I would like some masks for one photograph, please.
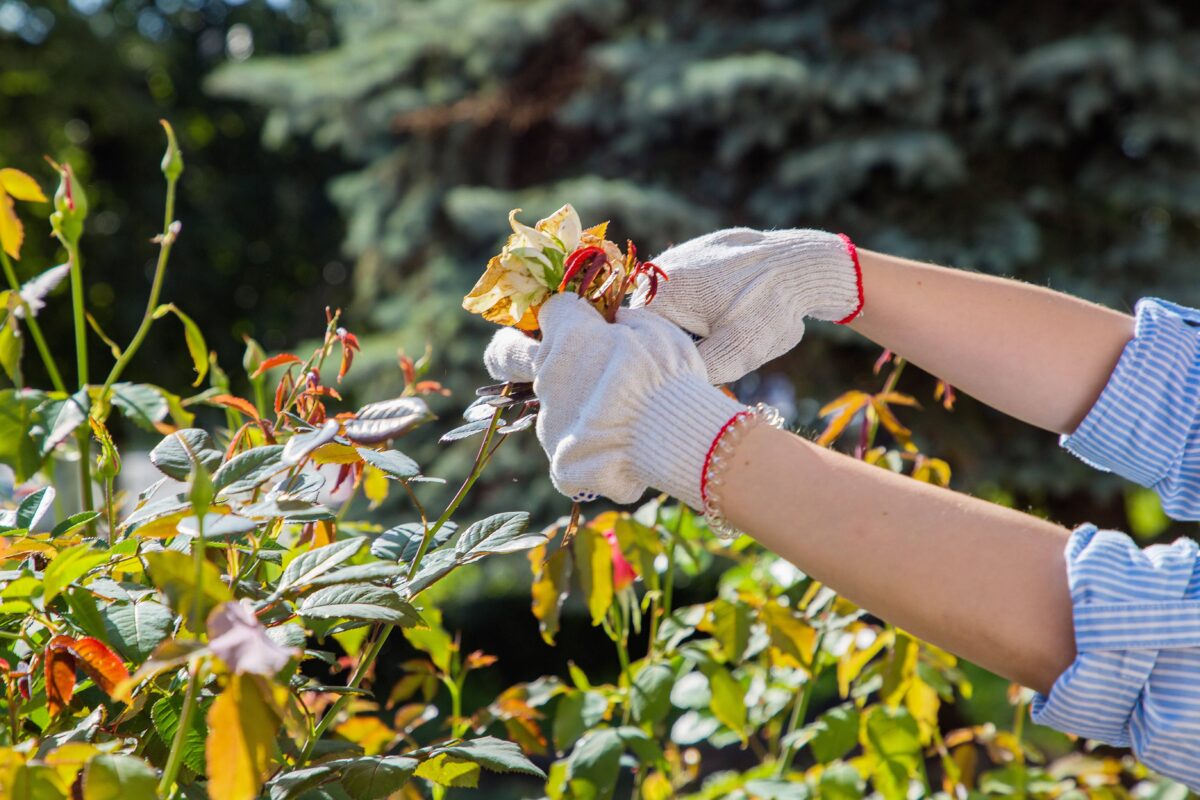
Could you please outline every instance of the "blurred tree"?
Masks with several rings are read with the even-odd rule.
[[[456,308],[503,234],[505,211],[521,205],[531,220],[568,200],[589,220],[613,219],[615,235],[636,240],[645,252],[722,225],[809,226],[849,231],[862,246],[1034,280],[1123,308],[1145,293],[1200,304],[1200,135],[1200,38],[1195,7],[1155,0],[1100,8],[1030,2],[995,4],[923,0],[890,3],[680,0],[671,3],[624,0],[431,0],[419,3],[355,0],[330,4],[341,44],[306,56],[258,57],[219,68],[207,85],[220,96],[242,98],[268,110],[267,141],[277,148],[301,138],[357,165],[331,183],[331,194],[349,224],[345,250],[355,259],[355,306],[379,331],[366,346],[380,383],[394,383],[394,347],[439,341],[448,375],[475,377],[486,327]],[[1040,503],[1079,489],[1088,473],[1040,437],[965,405],[952,426],[939,426],[939,448],[961,467],[956,483],[970,488],[999,482]],[[799,397],[828,398],[869,360],[820,357],[850,344],[847,336],[820,337],[793,359]],[[797,401],[799,422],[811,421],[814,402]],[[1089,477],[1086,485],[1110,495],[1115,483]],[[755,380],[746,389],[780,391],[778,382]]]
[[[257,144],[263,113],[205,95],[200,84],[205,73],[218,64],[247,58],[257,46],[273,52],[300,53],[327,46],[333,33],[326,14],[299,1],[221,2],[217,0],[52,0],[39,3],[2,0],[0,14],[0,160],[34,173],[49,190],[55,183],[42,154],[74,164],[93,202],[83,249],[90,308],[108,334],[124,345],[142,316],[156,249],[149,241],[161,228],[162,177],[157,164],[164,144],[157,119],[169,118],[179,133],[187,164],[176,214],[184,226],[163,293],[202,321],[209,343],[230,371],[240,363],[243,333],[252,334],[274,348],[311,334],[323,324],[323,304],[339,301],[348,288],[346,267],[336,262],[341,224],[321,185],[344,166],[331,154],[315,154],[301,143],[265,154]],[[131,379],[147,378],[177,388],[190,382],[187,365],[172,357],[182,346],[182,332],[164,323],[161,334],[150,337],[128,373]],[[28,276],[59,260],[45,222],[26,215],[31,236],[19,269]],[[49,337],[60,344],[63,365],[72,363],[69,303],[65,285],[46,311]],[[93,336],[93,365],[99,377],[112,362],[106,347]]]

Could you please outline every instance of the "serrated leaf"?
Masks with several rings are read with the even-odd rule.
[[[171,694],[161,698],[151,707],[151,718],[157,731],[165,743],[173,743],[178,728],[183,704],[183,695]],[[205,727],[203,714],[193,713],[188,729],[185,733],[182,751],[182,759],[187,767],[198,774],[203,774],[205,770]]]
[[[199,387],[208,371],[209,364],[207,347],[201,330],[191,318],[172,303],[159,306],[152,314],[156,320],[169,313],[173,313],[180,321],[184,328],[186,346],[193,363],[193,369],[198,374],[192,386]]]
[[[210,561],[204,561],[201,573],[201,585],[197,586],[192,555],[170,550],[157,551],[143,555],[148,565],[150,576],[154,583],[165,595],[171,608],[179,615],[188,616],[192,614],[196,603],[196,593],[200,593],[200,610],[201,620],[216,606],[233,598],[230,591],[222,580],[220,573]]]
[[[90,522],[100,517],[102,513],[95,511],[85,511],[71,515],[54,526],[51,532],[51,538],[55,538],[63,536],[86,525]]]
[[[324,588],[306,597],[299,607],[299,613],[304,617],[316,619],[342,619],[389,623],[403,627],[411,627],[424,624],[419,614],[392,589],[362,584],[350,584]]]
[[[438,748],[439,752],[449,754],[474,762],[491,771],[503,773],[517,773],[529,775],[544,779],[545,773],[525,757],[517,744],[489,736],[466,740],[456,745]]]
[[[435,418],[422,398],[416,397],[404,397],[369,404],[356,411],[355,418],[344,421],[343,427],[348,438],[359,444],[376,444],[400,437],[426,421]]]
[[[150,451],[149,456],[151,462],[159,471],[176,480],[185,481],[190,477],[193,466],[193,457],[208,469],[215,469],[220,463],[222,457],[220,452],[214,449],[210,435],[202,429],[186,428],[171,433]]]
[[[77,664],[103,692],[113,696],[117,687],[130,678],[129,673],[120,657],[101,641],[93,637],[81,637],[69,645],[70,650],[77,660]]]
[[[252,489],[260,485],[274,475],[286,468],[282,461],[283,445],[264,445],[238,454],[221,466],[213,476],[213,484],[218,492],[235,493]]]
[[[156,800],[157,775],[154,769],[140,758],[122,754],[102,754],[91,759],[84,769],[81,782],[83,800]]]
[[[321,428],[293,435],[286,443],[281,459],[284,464],[291,466],[301,463],[312,453],[324,445],[332,441],[337,436],[340,424],[336,419],[328,419]]]
[[[407,570],[404,566],[397,564],[375,562],[344,567],[322,575],[308,582],[309,588],[318,588],[326,586],[393,579],[406,574]]]
[[[525,512],[504,512],[474,523],[466,529],[456,544],[456,553],[460,561],[472,560],[483,556],[523,551],[546,543],[547,536],[543,533],[526,534],[529,522],[529,514]]]
[[[86,389],[82,389],[62,400],[51,400],[37,410],[46,432],[41,441],[40,451],[44,455],[48,454],[56,447],[75,433],[79,426],[85,422],[91,406],[91,399]]]
[[[331,778],[335,773],[333,766],[333,761],[319,766],[295,770],[278,775],[270,781],[267,787],[270,800],[289,800]]]
[[[471,761],[444,753],[439,753],[431,758],[421,762],[415,771],[417,776],[446,787],[477,788],[480,769],[479,765]]]
[[[341,760],[333,763],[346,765],[342,769],[341,783],[349,795],[357,800],[375,800],[389,796],[401,788],[409,780],[420,762],[415,759],[401,756],[385,756],[356,758],[347,762]]]
[[[157,432],[156,424],[164,419],[169,413],[168,403],[158,388],[147,384],[122,383],[113,384],[111,388],[111,403],[128,419],[148,431]]]
[[[664,719],[671,706],[670,696],[675,677],[673,669],[664,664],[652,664],[643,668],[632,681],[630,697],[630,709],[635,721],[654,724]]]
[[[113,644],[128,660],[139,663],[148,659],[153,651],[170,633],[174,625],[174,614],[165,606],[152,600],[134,603],[106,603],[99,612],[109,639]]]
[[[487,430],[491,423],[491,417],[487,419],[480,420],[463,425],[453,429],[440,437],[439,442],[443,444],[467,438],[482,433]],[[502,425],[505,421],[501,420],[498,424]]]
[[[400,524],[379,535],[371,544],[372,555],[379,559],[401,563],[410,563],[415,556],[424,533],[424,525],[419,522]],[[453,536],[457,529],[457,524],[448,521],[437,531],[430,545],[430,552],[444,544]]]
[[[0,462],[12,466],[17,484],[30,480],[46,459],[29,433],[35,423],[34,409],[40,405],[46,396],[42,393],[30,390],[0,389]]]
[[[47,486],[32,493],[24,498],[20,503],[16,512],[15,527],[32,531],[51,508],[57,491],[51,486]]]
[[[396,450],[378,451],[363,447],[358,447],[357,451],[364,460],[390,477],[397,480],[407,480],[420,474],[420,468],[416,461]]]
[[[351,558],[359,551],[366,540],[362,536],[340,541],[302,553],[294,558],[288,565],[280,578],[277,591],[281,593],[306,584]]]

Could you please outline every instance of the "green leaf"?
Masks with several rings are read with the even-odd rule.
[[[709,707],[715,717],[744,740],[747,717],[747,710],[745,704],[745,691],[739,682],[724,668],[714,663],[701,667],[708,678],[712,696]]]
[[[624,748],[624,742],[616,730],[602,729],[589,732],[580,740],[568,760],[568,784],[575,800],[605,800],[613,796],[620,770],[620,761]]]
[[[34,410],[46,396],[42,393],[30,390],[0,389],[0,463],[6,464],[14,470],[16,483],[22,483],[28,480],[40,469],[45,457],[29,433],[35,422]]]
[[[139,426],[151,432],[157,432],[155,424],[165,419],[169,411],[168,403],[158,388],[147,384],[122,383],[115,383],[111,388],[111,403],[130,420]]]
[[[323,588],[305,598],[299,607],[299,613],[308,619],[342,619],[389,623],[403,627],[412,627],[425,624],[415,609],[402,599],[393,589],[361,584],[351,584]]]
[[[321,575],[353,557],[361,548],[365,540],[364,536],[339,541],[302,553],[294,558],[286,567],[281,577],[276,591],[280,593],[306,585]]]
[[[202,775],[205,770],[205,740],[206,732],[203,713],[198,710],[192,716],[184,736],[182,756],[185,765],[194,772]],[[151,717],[156,730],[165,742],[172,743],[177,732],[182,712],[183,698],[181,694],[175,693],[163,697],[151,707]]]
[[[0,330],[0,366],[12,382],[18,385],[23,382],[20,372],[20,364],[23,340],[19,334],[17,319],[10,313]]]
[[[854,704],[848,703],[832,709],[823,714],[812,727],[815,734],[809,744],[818,763],[826,764],[843,757],[858,744],[860,724],[860,715]]]
[[[546,543],[547,538],[543,533],[529,534],[525,533],[529,523],[529,514],[525,512],[505,512],[488,517],[469,526],[456,543],[456,555],[460,561],[472,560],[484,555],[519,552]]]
[[[421,471],[417,462],[406,455],[396,450],[379,451],[363,447],[357,447],[357,451],[364,461],[380,470],[390,477],[399,480],[406,480],[420,475]]]
[[[572,690],[562,695],[557,703],[552,730],[555,747],[560,751],[566,751],[587,731],[592,729],[602,721],[607,712],[609,703],[603,695],[597,692]]]
[[[711,620],[701,629],[709,631],[721,647],[721,655],[726,662],[739,662],[749,643],[752,614],[751,609],[743,603],[732,603],[723,599],[718,599],[711,604]]]
[[[673,669],[664,664],[652,664],[643,668],[635,677],[631,685],[630,705],[634,721],[654,724],[664,719],[670,709],[670,696],[675,677]]]
[[[95,511],[85,511],[71,515],[57,524],[51,531],[51,538],[56,538],[65,535],[86,525],[101,516],[101,512]]]
[[[407,574],[407,567],[397,564],[373,562],[365,564],[353,565],[334,570],[306,582],[308,588],[317,588],[328,586],[395,579]]]
[[[41,439],[40,452],[45,455],[74,434],[78,427],[86,421],[91,405],[90,395],[85,388],[64,399],[48,401],[38,409],[41,426],[46,432]]]
[[[289,771],[276,776],[267,785],[269,800],[289,800],[329,779],[335,773],[332,767],[333,761],[318,766]]]
[[[456,745],[438,748],[439,752],[474,762],[493,772],[525,774],[545,779],[545,773],[525,757],[517,744],[489,736],[466,740]]]
[[[917,722],[905,708],[877,705],[867,710],[860,734],[860,741],[866,754],[872,756],[874,760],[872,779],[873,784],[886,800],[902,800],[907,796],[910,779],[917,776],[922,766],[921,747]]]
[[[213,476],[213,483],[218,492],[237,493],[255,488],[286,467],[282,463],[282,454],[284,449],[283,445],[265,445],[240,453],[221,466]]]
[[[175,617],[169,609],[160,603],[151,600],[133,603],[108,603],[100,611],[108,641],[130,661],[140,664],[148,659],[153,650],[172,632]]]
[[[1135,486],[1126,492],[1125,502],[1130,532],[1139,539],[1153,539],[1163,533],[1171,524],[1170,518],[1164,513],[1158,494],[1153,490]]]
[[[371,554],[382,560],[408,564],[415,558],[424,533],[424,525],[419,522],[399,524],[379,535],[371,544]],[[450,539],[457,530],[457,524],[447,521],[436,533],[430,545],[429,552],[444,544]]]
[[[823,771],[819,785],[819,797],[823,800],[858,800],[863,796],[862,779],[857,770],[848,764],[833,764]]]
[[[43,599],[47,605],[66,587],[96,566],[108,560],[107,552],[96,551],[87,543],[81,543],[58,553],[45,570],[43,576]]]
[[[194,457],[210,470],[219,467],[223,455],[214,448],[210,435],[202,429],[186,428],[170,433],[152,449],[149,455],[152,464],[161,472],[178,481],[186,481],[191,474]]]
[[[446,787],[477,788],[480,769],[479,765],[471,761],[441,752],[420,763],[415,772],[417,776]]]
[[[201,331],[193,320],[172,303],[161,305],[155,310],[153,315],[156,320],[170,313],[174,313],[184,327],[185,340],[197,377],[191,386],[196,387],[200,386],[208,371],[209,364],[207,347]]]
[[[20,529],[31,530],[40,522],[42,518],[51,508],[57,491],[52,486],[47,486],[32,493],[23,499],[17,509],[15,527]]]
[[[152,767],[139,758],[121,754],[107,754],[94,757],[85,766],[82,777],[83,800],[156,800],[157,775]]]
[[[169,606],[179,615],[190,615],[195,607],[197,590],[201,593],[200,604],[200,615],[205,618],[214,606],[232,599],[229,589],[221,579],[220,571],[210,562],[204,560],[200,587],[196,583],[195,566],[191,555],[171,550],[156,551],[143,555],[148,565],[151,579],[167,598]]]
[[[407,783],[420,762],[415,759],[401,756],[377,756],[358,758],[349,761],[339,760],[331,764],[339,766],[346,764],[342,772],[341,783],[349,795],[357,800],[375,800],[387,797]]]

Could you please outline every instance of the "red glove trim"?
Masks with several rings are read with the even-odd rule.
[[[702,503],[707,504],[707,487],[711,462],[720,441],[733,425],[743,418],[752,415],[752,411],[748,409],[733,415],[721,428],[713,440],[709,447],[702,466],[700,492]]]
[[[842,325],[847,324],[855,319],[862,311],[865,304],[862,272],[856,247],[850,238],[844,233],[837,234],[845,243],[853,264],[855,271],[858,301],[855,309],[849,315],[835,323]]]

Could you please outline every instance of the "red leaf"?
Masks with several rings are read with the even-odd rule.
[[[106,645],[94,637],[83,637],[70,644],[70,650],[79,659],[79,665],[103,691],[112,696],[117,686],[130,677],[128,670],[120,657]]]
[[[58,635],[49,640],[44,652],[44,663],[47,704],[51,715],[57,715],[66,709],[73,695],[76,681],[76,660],[68,648],[75,642],[70,636]]]
[[[232,408],[253,419],[259,421],[260,417],[254,405],[242,398],[226,394],[222,394],[207,399],[208,403]]]
[[[258,377],[270,369],[287,364],[303,363],[302,359],[293,354],[287,353],[282,353],[264,360],[250,377]]]

